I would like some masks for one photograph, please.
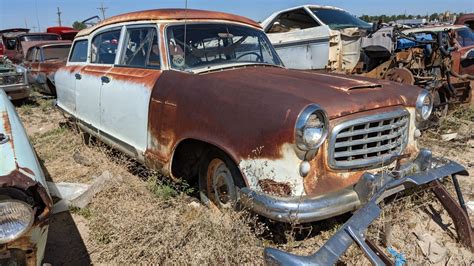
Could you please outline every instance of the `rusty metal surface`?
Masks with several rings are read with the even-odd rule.
[[[41,261],[43,256],[47,238],[48,227],[52,206],[52,201],[47,188],[45,177],[24,129],[14,107],[8,99],[4,91],[0,89],[0,132],[8,137],[8,141],[4,143],[0,144],[0,188],[4,189],[13,188],[21,191],[33,199],[32,208],[36,208],[35,219],[31,229],[22,237],[9,243],[5,244],[6,249],[19,248],[24,251],[29,251],[30,253],[27,257],[28,265],[34,265]]]
[[[331,126],[337,123],[336,118],[361,112],[360,116],[366,115],[367,111],[394,106],[413,106],[419,91],[417,87],[408,90],[403,87],[387,81],[376,81],[366,78],[353,78],[341,75],[293,71],[271,67],[249,67],[239,69],[196,75],[172,71],[163,72],[153,90],[149,113],[149,145],[146,154],[150,161],[158,161],[158,165],[168,165],[174,148],[183,139],[191,138],[207,142],[223,149],[237,162],[247,158],[258,147],[263,146],[259,157],[272,161],[284,157],[283,144],[294,142],[294,125],[298,114],[306,105],[316,102],[330,114]],[[311,162],[319,174],[328,176],[328,180],[314,178],[318,183],[311,181],[311,176],[305,178],[305,182],[315,183],[306,187],[309,194],[327,192],[328,187],[335,191],[357,181],[362,172],[332,172],[326,164],[325,146],[323,146],[315,159]],[[375,82],[380,83],[382,87],[371,87]],[[367,89],[359,87],[364,85],[368,85]]]
[[[261,187],[262,191],[266,193],[271,195],[284,196],[291,196],[291,188],[289,183],[280,183],[275,181],[271,179],[262,179],[258,181],[258,185]]]
[[[385,254],[383,250],[378,247],[372,240],[368,239],[366,239],[365,242],[379,257],[384,263],[385,265],[389,266],[393,266],[395,265],[393,261],[391,261],[389,257]]]
[[[468,215],[455,200],[444,187],[439,181],[433,181],[431,185],[432,185],[432,189],[438,199],[443,206],[445,208],[452,219],[456,229],[458,236],[460,242],[465,246],[469,248],[474,252],[474,238],[473,229]]]
[[[156,9],[154,10],[149,10],[127,13],[111,17],[103,21],[92,27],[80,31],[76,36],[78,37],[87,35],[100,28],[108,25],[125,22],[144,20],[185,20],[223,20],[236,22],[246,24],[255,27],[260,28],[260,25],[256,22],[245,17],[221,12],[216,12],[203,10],[187,9]]]

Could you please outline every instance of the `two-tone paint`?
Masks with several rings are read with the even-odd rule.
[[[31,228],[23,235],[19,238],[8,243],[0,245],[0,257],[4,260],[11,261],[16,263],[30,265],[41,265],[43,258],[47,239],[49,220],[51,214],[52,204],[52,200],[49,194],[44,174],[39,163],[33,148],[30,143],[24,128],[13,106],[4,91],[0,89],[0,134],[2,134],[0,145],[0,197],[4,200],[10,198],[18,200],[15,196],[20,194],[28,199],[27,203],[30,204],[35,212],[35,219]]]
[[[407,108],[411,114],[410,133],[416,129],[414,112],[415,102],[420,89],[415,87],[407,90],[391,82],[329,74],[294,71],[277,66],[242,66],[220,71],[211,71],[198,74],[178,71],[169,68],[165,32],[166,25],[182,23],[185,16],[187,23],[207,22],[222,23],[235,23],[261,30],[259,25],[246,19],[220,13],[191,10],[157,10],[114,17],[79,33],[75,40],[90,40],[97,34],[106,30],[132,24],[156,25],[159,30],[162,64],[161,70],[142,69],[113,65],[90,64],[90,58],[84,63],[68,62],[66,66],[58,70],[55,78],[58,91],[58,107],[78,119],[83,129],[100,137],[101,139],[151,167],[176,178],[182,177],[179,168],[192,167],[193,162],[185,163],[176,159],[183,150],[192,155],[186,148],[190,144],[208,145],[222,149],[238,166],[248,187],[262,191],[259,181],[267,179],[291,185],[291,195],[316,195],[341,189],[356,182],[366,169],[344,170],[331,169],[327,164],[326,143],[320,150],[316,158],[311,161],[312,171],[304,178],[299,175],[299,165],[303,160],[295,152],[294,135],[295,123],[299,113],[308,105],[317,102],[329,115],[331,127],[344,120],[365,116],[369,113],[389,111],[394,108]],[[407,150],[415,153],[418,148],[411,137]],[[103,77],[107,77],[108,82],[103,82]]]

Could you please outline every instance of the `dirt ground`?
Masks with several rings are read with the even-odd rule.
[[[112,183],[97,195],[87,207],[57,214],[52,219],[45,258],[46,263],[72,265],[97,264],[162,263],[263,264],[262,255],[264,247],[274,247],[300,254],[310,254],[319,248],[351,215],[346,215],[325,221],[296,227],[268,221],[244,212],[217,212],[202,206],[197,199],[195,189],[191,186],[173,183],[158,175],[147,171],[141,166],[99,143],[85,141],[83,135],[67,124],[65,119],[53,106],[53,100],[37,96],[31,100],[18,105],[17,109],[48,178],[53,181],[89,183],[107,171],[114,176]],[[381,218],[369,227],[367,235],[387,252],[387,246],[403,255],[409,264],[470,265],[474,263],[474,254],[457,243],[457,237],[452,221],[431,192],[426,189],[409,196],[400,196],[385,204]],[[459,177],[465,201],[474,201],[474,109],[459,109],[441,122],[442,126],[424,133],[421,143],[423,147],[429,147],[437,155],[458,161],[470,171],[469,177]],[[341,264],[364,265],[369,263],[357,247],[353,244],[341,260]],[[458,133],[453,140],[443,141],[440,136],[449,133]],[[420,246],[427,247],[424,252]],[[446,184],[452,190],[452,184]]]

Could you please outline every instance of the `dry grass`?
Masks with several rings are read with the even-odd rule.
[[[52,181],[91,182],[93,177],[107,171],[122,178],[107,189],[98,194],[86,209],[72,210],[73,216],[80,216],[88,232],[82,232],[87,249],[93,263],[157,263],[263,264],[262,253],[264,247],[269,246],[280,248],[298,254],[307,255],[312,253],[325,243],[344,222],[349,215],[298,227],[269,222],[243,212],[215,212],[199,204],[193,194],[193,188],[185,184],[176,185],[161,176],[148,172],[131,160],[99,143],[85,144],[83,135],[67,124],[65,119],[52,107],[51,100],[37,98],[17,108],[40,159],[45,166]],[[451,264],[467,264],[472,261],[472,254],[456,244],[450,219],[430,193],[419,192],[409,197],[401,197],[393,200],[384,207],[382,216],[369,228],[368,236],[384,247],[388,227],[392,229],[388,245],[405,254],[410,264],[427,264],[428,260],[421,253],[413,233],[420,226],[435,236],[441,243],[449,248],[449,255],[446,259]],[[349,264],[369,264],[362,252],[353,244],[341,260]],[[469,110],[455,112],[454,119],[445,121],[462,124],[473,119]],[[435,153],[439,143],[438,132],[434,131],[425,135],[424,143],[435,147]],[[453,148],[458,154],[453,154],[450,147],[444,156],[457,159],[460,150],[472,153],[474,149],[460,145]],[[450,224],[446,229],[434,222],[429,213],[434,213],[441,218],[442,224]],[[456,126],[449,125],[439,131],[455,130]],[[470,187],[472,193],[472,181]]]

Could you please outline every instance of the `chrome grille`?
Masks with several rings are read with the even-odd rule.
[[[344,122],[335,126],[331,133],[329,144],[329,163],[332,168],[341,169],[357,168],[374,166],[390,162],[396,155],[400,155],[403,150],[406,146],[408,139],[409,117],[408,111],[403,109],[392,112],[379,114],[355,119]]]

